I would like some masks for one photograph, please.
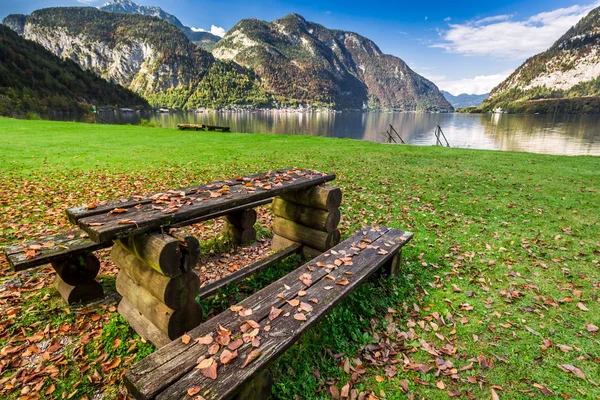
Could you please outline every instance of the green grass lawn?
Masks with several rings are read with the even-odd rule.
[[[275,398],[335,398],[344,387],[371,398],[400,399],[492,398],[511,399],[549,398],[600,399],[600,203],[600,158],[553,156],[523,153],[386,145],[350,140],[313,137],[195,132],[136,127],[0,119],[0,245],[65,229],[68,225],[62,211],[69,206],[285,167],[312,168],[338,174],[335,182],[344,192],[342,234],[347,235],[365,224],[383,224],[415,232],[414,239],[404,252],[403,276],[399,279],[374,279],[362,287],[286,353],[272,368],[276,381]],[[0,395],[9,398],[38,395],[43,398],[91,398],[101,390],[108,399],[124,395],[120,376],[127,367],[151,351],[114,311],[115,298],[100,307],[65,306],[49,286],[48,268],[22,274],[20,296],[0,296]],[[61,350],[47,358],[22,354],[26,350],[35,353],[26,339],[40,332]],[[220,301],[242,295],[277,275],[274,271],[224,293]],[[0,285],[10,284],[15,276],[1,259]],[[114,290],[114,278],[107,274],[103,283],[109,293]]]

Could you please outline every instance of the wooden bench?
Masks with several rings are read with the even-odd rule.
[[[201,124],[178,124],[177,126],[179,130],[192,130],[196,131],[201,130],[213,131],[230,132],[230,127],[217,126]]]
[[[267,399],[271,389],[266,367],[373,273],[384,266],[392,273],[397,274],[400,261],[400,250],[412,237],[412,233],[381,227],[364,228],[343,242],[224,312],[188,332],[189,340],[175,340],[139,362],[124,374],[124,380],[130,394],[138,399],[193,399],[187,392],[196,393],[207,400],[224,399]]]

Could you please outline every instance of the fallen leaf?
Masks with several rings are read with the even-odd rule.
[[[294,319],[300,321],[306,321],[306,316],[304,314],[300,313],[296,313],[294,316]]]
[[[269,320],[273,320],[277,318],[282,312],[284,310],[272,306],[269,315]]]
[[[534,387],[539,389],[544,395],[549,396],[554,395],[554,394],[551,390],[544,386],[536,383],[534,383],[533,386]]]
[[[187,393],[190,397],[194,396],[200,392],[201,388],[198,386],[195,386],[188,388]]]
[[[309,304],[304,302],[300,302],[300,309],[303,311],[307,312],[311,312],[313,311],[313,307]]]
[[[347,278],[344,278],[340,280],[335,283],[339,285],[345,286],[349,284],[349,282]]]
[[[115,208],[108,213],[111,214],[117,214],[126,213],[128,210],[124,208]]]
[[[185,344],[189,344],[189,343],[191,339],[191,338],[186,332],[181,338],[182,343]]]
[[[207,345],[212,343],[213,341],[213,337],[210,335],[205,335],[205,336],[198,338],[195,339],[196,342],[200,344]]]
[[[237,357],[238,354],[237,351],[230,352],[230,351],[226,349],[221,353],[220,358],[220,360],[222,364],[227,364],[232,360]]]
[[[248,365],[254,361],[258,358],[259,358],[262,353],[263,352],[259,349],[253,349],[248,355],[245,361],[241,367],[239,368],[244,368]]]
[[[238,349],[243,343],[243,339],[240,338],[230,343],[227,347],[229,350],[234,351]]]
[[[499,400],[499,397],[497,393],[494,388],[491,388],[490,390],[491,392],[492,400]]]
[[[575,366],[570,364],[560,364],[558,365],[563,371],[574,374],[578,377],[586,381],[586,377],[582,370]]]

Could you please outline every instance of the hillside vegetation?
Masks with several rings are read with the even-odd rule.
[[[313,104],[334,108],[349,109],[387,109],[401,111],[451,111],[452,107],[446,100],[435,85],[413,71],[399,58],[385,54],[370,40],[355,33],[337,30],[330,30],[321,25],[307,21],[301,15],[291,14],[270,23],[250,18],[243,20],[233,27],[215,47],[212,53],[219,59],[232,60],[255,71],[262,79],[266,88],[274,94],[279,103],[286,105]]]
[[[148,100],[151,105],[182,109],[191,109],[201,107],[220,108],[230,106],[269,106],[270,98],[253,72],[233,63],[216,60],[210,53],[192,44],[177,27],[159,18],[141,15],[107,12],[87,7],[63,7],[38,10],[26,17],[23,29],[25,38],[38,42],[59,57],[72,59],[85,69],[89,69],[102,77],[132,90]],[[221,82],[208,88],[208,82]]]
[[[88,71],[83,70],[71,60],[62,60],[37,43],[24,39],[7,27],[0,24],[0,115],[11,116],[25,115],[29,112],[44,113],[51,111],[64,111],[87,112],[91,110],[91,105],[119,107],[149,107],[148,103],[138,95],[123,87],[109,82]]]
[[[598,101],[594,99],[587,100],[583,98],[600,96],[600,7],[595,9],[570,29],[546,51],[530,58],[490,93],[489,98],[483,103],[481,110],[487,111],[500,107],[511,112],[539,112],[543,113],[564,112],[582,113],[599,112]],[[531,102],[544,99],[563,99],[559,102],[535,103]],[[556,104],[563,104],[557,110]]]

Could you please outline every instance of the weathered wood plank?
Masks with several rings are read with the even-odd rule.
[[[301,244],[296,243],[286,248],[282,249],[262,260],[260,260],[229,275],[221,279],[199,289],[198,293],[199,299],[204,299],[213,295],[220,289],[225,286],[232,283],[238,282],[273,264],[299,252],[303,248]]]
[[[310,303],[313,311],[301,313],[306,317],[306,321],[298,321],[292,317],[298,312],[298,307],[286,303],[281,306],[282,314],[290,313],[289,317],[279,317],[272,321],[266,319],[260,320],[261,332],[266,325],[270,325],[270,331],[261,333],[260,357],[243,369],[240,367],[253,347],[247,345],[238,350],[239,356],[227,365],[220,365],[217,370],[218,380],[212,380],[202,375],[199,370],[193,369],[185,376],[156,396],[157,399],[184,399],[187,394],[187,388],[193,385],[200,385],[205,391],[207,400],[225,399],[231,397],[245,383],[249,382],[256,373],[264,368],[281,354],[324,316],[394,255],[399,248],[408,241],[403,231],[391,230],[371,248],[365,249],[353,259],[354,265],[343,265],[328,274],[334,279],[322,279],[314,283],[306,289],[305,299],[317,298],[319,303]],[[389,252],[384,255],[379,253],[380,249],[384,249]],[[345,285],[335,284],[342,280],[348,281]]]
[[[174,342],[143,360],[127,372],[125,380],[133,394],[139,398],[151,398],[180,378],[184,373],[194,368],[199,357],[206,352],[206,346],[195,344],[186,347]],[[280,307],[285,303],[277,294],[284,293],[287,299],[292,299],[303,286],[299,278],[307,269],[299,268],[266,288],[245,300],[240,305],[254,310],[252,317],[255,321],[259,321],[267,317],[271,306]],[[328,265],[334,262],[344,250],[347,254],[355,253],[359,248],[351,245],[361,243],[361,240],[375,241],[388,230],[383,227],[381,231],[360,232],[330,251],[320,256],[307,265],[312,265],[314,270],[311,274],[313,282],[317,282],[331,272],[326,268],[318,268],[314,269],[318,262]],[[225,312],[207,322],[190,332],[191,337],[198,337],[213,332],[218,323],[231,330],[236,330],[244,319],[231,312]],[[364,258],[364,264],[370,265],[377,260],[383,262],[390,257],[378,255],[375,251],[366,251]],[[384,246],[386,242],[382,240],[380,244]],[[400,235],[405,233],[397,231]]]
[[[93,251],[112,246],[112,242],[102,243],[96,243],[88,238],[88,234],[80,230],[74,230],[65,233],[51,236],[41,239],[34,240],[5,247],[3,251],[13,271],[21,271],[50,263],[60,261],[72,257],[89,253]]]
[[[335,175],[313,171],[301,170],[294,170],[289,172],[274,172],[260,179],[256,179],[251,187],[244,185],[228,186],[227,190],[221,189],[221,194],[216,194],[217,190],[197,193],[186,197],[183,203],[176,209],[172,208],[157,210],[155,204],[147,204],[131,209],[127,213],[90,216],[79,220],[78,225],[89,234],[91,239],[99,243],[145,232],[207,215],[216,212],[230,209],[273,197],[285,192],[307,188],[335,179]]]

